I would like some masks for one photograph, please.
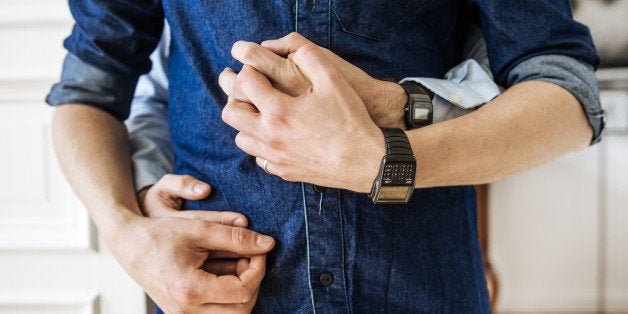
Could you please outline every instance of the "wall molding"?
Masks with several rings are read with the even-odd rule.
[[[66,26],[72,24],[72,18],[69,10],[67,1],[57,0],[23,0],[18,2],[5,0],[0,0],[0,29],[13,28],[47,27],[52,26]]]
[[[43,291],[0,291],[0,313],[9,313],[4,311],[11,310],[13,313],[18,314],[22,312],[27,313],[31,313],[35,309],[39,313],[45,314],[46,312],[57,313],[62,312],[66,313],[89,314],[96,314],[100,313],[100,297],[97,293],[93,293],[80,291],[65,291],[61,292]]]

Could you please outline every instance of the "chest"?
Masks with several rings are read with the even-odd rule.
[[[190,62],[207,69],[219,66],[239,67],[229,56],[230,47],[236,40],[259,41],[281,37],[295,30],[314,42],[331,50],[374,76],[382,78],[400,79],[406,76],[441,76],[447,68],[458,62],[460,46],[457,34],[459,29],[464,27],[460,21],[459,5],[454,1],[421,0],[405,1],[386,0],[372,1],[336,0],[277,0],[271,1],[249,0],[186,1],[176,0],[164,0],[163,4],[166,16],[172,28],[174,47]]]

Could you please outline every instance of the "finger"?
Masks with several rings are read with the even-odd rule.
[[[212,259],[210,260],[206,260],[201,267],[204,271],[220,276],[229,275],[237,276],[239,272],[237,272],[239,260],[217,259]]]
[[[215,211],[193,210],[185,210],[183,211],[177,211],[171,215],[176,217],[190,219],[198,220],[202,220],[219,223],[225,225],[239,227],[248,227],[248,219],[243,214],[234,212],[224,211]]]
[[[325,86],[332,85],[336,89],[343,90],[351,88],[339,71],[315,44],[306,44],[288,57],[300,68],[302,72],[312,83],[314,88],[318,86]]]
[[[151,188],[157,193],[162,196],[180,197],[181,198],[193,200],[197,200],[205,198],[211,193],[211,186],[208,184],[188,175],[182,175],[166,174]]]
[[[251,101],[241,92],[237,88],[237,83],[236,85],[237,78],[237,74],[230,68],[225,68],[219,76],[219,85],[228,97],[234,98],[243,102],[250,103]]]
[[[306,91],[310,84],[301,73],[293,62],[285,58],[280,56],[272,51],[255,43],[242,41],[235,43],[232,49],[232,56],[244,64],[252,67],[262,74],[267,77],[274,87],[287,94],[293,96],[297,96]],[[243,101],[247,101],[245,98],[238,98],[237,89],[233,96]]]
[[[239,41],[233,44],[231,52],[232,56],[243,64],[251,66],[264,75],[275,78],[281,73],[277,72],[282,68],[287,60],[281,57],[277,54],[264,47],[252,42]]]
[[[237,134],[235,140],[236,146],[242,150],[246,153],[252,156],[268,156],[268,152],[265,145],[262,140],[250,135],[242,132]]]
[[[244,271],[249,268],[250,260],[251,259],[246,258],[242,258],[238,260],[236,264],[236,270],[237,276],[241,276]]]
[[[240,227],[233,227],[211,222],[201,221],[196,221],[197,223],[186,230],[189,238],[196,247],[202,249],[227,251],[237,253],[243,255],[252,255],[265,253],[269,251],[274,247],[275,243],[274,239],[269,236],[260,234],[251,230]]]
[[[261,46],[268,49],[273,52],[281,56],[286,56],[297,51],[301,47],[312,42],[298,33],[293,32],[281,38],[273,40],[268,40],[261,43]]]
[[[259,111],[263,113],[266,109],[275,107],[282,104],[288,103],[290,96],[274,88],[268,78],[253,68],[245,64],[237,77],[235,88],[240,90],[257,107]]]
[[[192,296],[190,301],[193,302],[199,301],[199,303],[219,303],[223,304],[234,303],[246,303],[252,300],[265,274],[266,260],[266,255],[257,255],[252,256],[247,268],[238,276],[227,275],[223,276],[217,276],[198,268],[193,274],[194,276],[188,281],[191,285],[190,290]]]
[[[256,157],[256,164],[261,168],[268,174],[273,174],[273,169],[272,171],[273,166],[271,162],[265,159],[258,157]]]
[[[222,118],[224,122],[239,131],[254,134],[259,133],[259,120],[260,114],[255,106],[245,102],[232,98],[230,98],[227,104],[223,109],[222,114]]]
[[[203,313],[215,313],[228,314],[232,313],[235,314],[250,313],[255,305],[259,294],[259,287],[255,292],[252,298],[248,303],[238,304],[207,304],[203,305]]]
[[[233,252],[225,251],[216,250],[212,251],[209,251],[207,257],[208,261],[210,259],[237,259],[244,258],[249,259],[251,255],[244,255]]]

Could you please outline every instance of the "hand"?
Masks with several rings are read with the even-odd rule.
[[[264,41],[260,45],[250,42],[239,41],[234,44],[231,52],[233,57],[244,64],[251,66],[267,77],[275,88],[291,96],[296,96],[304,93],[311,84],[295,64],[288,59],[280,56],[287,56],[295,52],[300,47],[313,43],[298,33],[291,33],[281,39]],[[397,83],[375,79],[362,70],[341,58],[326,48],[317,46],[327,58],[342,74],[363,101],[372,120],[380,127],[393,127],[405,129],[404,116],[404,111],[407,98],[405,91]],[[219,83],[228,95],[244,102],[251,102],[240,92],[233,89],[236,73],[229,69],[220,75]]]
[[[245,65],[231,86],[251,101],[253,105],[231,97],[223,112],[223,121],[240,131],[236,138],[236,144],[247,153],[269,161],[267,168],[270,172],[290,181],[301,181],[329,187],[345,188],[360,192],[368,192],[379,168],[379,164],[384,153],[384,142],[382,132],[371,120],[360,98],[351,87],[342,74],[325,56],[319,48],[312,44],[307,44],[291,54],[290,58],[312,84],[303,95],[293,97],[274,88],[267,78],[253,68]]]
[[[112,246],[112,250],[130,275],[137,281],[163,310],[168,313],[188,312],[199,313],[239,313],[250,312],[255,303],[260,284],[265,272],[265,255],[274,245],[274,239],[246,229],[247,221],[243,215],[231,212],[201,211],[179,211],[183,199],[201,199],[207,197],[211,190],[210,186],[189,176],[166,175],[156,184],[141,194],[139,198],[144,214],[149,218],[142,218],[126,229],[129,235],[122,237],[127,242]]]
[[[199,200],[207,197],[211,192],[211,186],[193,177],[186,175],[175,175],[167,174],[154,185],[138,192],[138,201],[143,215],[147,217],[175,217],[191,219],[204,220],[232,226],[246,228],[248,225],[247,217],[239,213],[222,211],[189,210],[180,211],[184,199],[191,200]],[[247,256],[243,256],[232,252],[224,252],[216,251],[210,253],[210,255],[201,268],[205,271],[219,275],[238,275],[237,268],[239,259],[248,258]]]

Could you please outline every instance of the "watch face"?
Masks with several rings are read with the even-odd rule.
[[[426,108],[416,107],[414,109],[414,115],[413,113],[414,120],[419,120],[422,122],[428,121],[429,120],[430,110]]]
[[[391,201],[395,201],[406,200],[409,192],[412,187],[406,186],[382,186],[379,193],[378,200],[382,202]]]

